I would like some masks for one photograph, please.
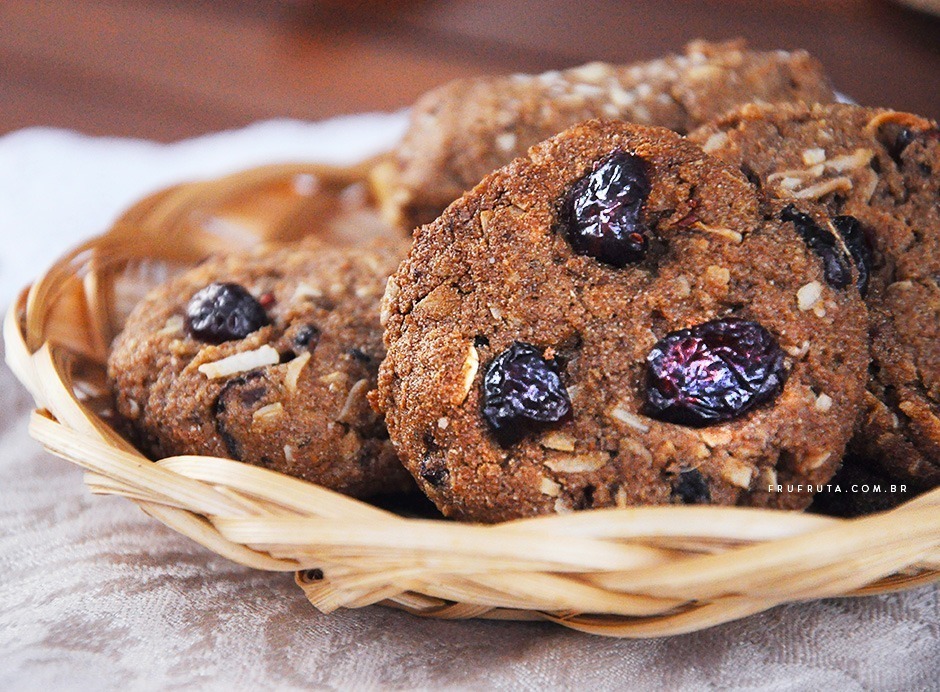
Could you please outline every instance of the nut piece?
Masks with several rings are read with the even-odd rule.
[[[732,459],[728,459],[725,463],[720,472],[721,477],[729,483],[745,490],[749,489],[752,478],[753,472],[751,467],[739,461]]]
[[[336,419],[339,422],[351,425],[355,423],[355,410],[359,403],[365,398],[369,388],[369,381],[366,379],[359,379],[353,385],[348,392],[342,408]]]
[[[285,375],[285,384],[289,392],[295,392],[297,388],[297,383],[301,372],[312,356],[309,352],[305,352],[289,362]]]
[[[831,452],[821,452],[804,458],[804,464],[805,469],[810,470],[816,469],[823,465],[831,456]]]
[[[610,417],[623,423],[632,428],[644,433],[648,432],[650,428],[641,418],[627,409],[620,403],[608,412]]]
[[[730,281],[730,273],[727,268],[715,265],[711,265],[707,267],[705,272],[706,280],[713,284],[722,285],[727,285]]]
[[[542,476],[540,483],[540,489],[541,493],[549,496],[556,497],[561,493],[561,486],[550,478]]]
[[[323,293],[320,289],[305,282],[298,283],[298,285],[291,299],[291,302],[298,302],[304,300],[314,299],[323,297]]]
[[[710,153],[723,147],[729,138],[727,133],[721,131],[711,134],[702,147],[702,148],[706,153]]]
[[[262,407],[255,411],[252,416],[252,424],[270,422],[280,417],[284,412],[283,406],[279,401]]]
[[[775,469],[770,467],[764,467],[760,469],[759,476],[760,485],[765,488],[769,488],[777,485],[777,474]]]
[[[596,471],[606,465],[609,459],[609,455],[603,452],[588,452],[579,454],[554,454],[545,460],[544,464],[551,470],[562,473],[575,473]]]
[[[798,306],[801,311],[805,311],[813,308],[820,299],[822,292],[822,285],[817,281],[813,281],[801,287],[797,293],[797,298]]]
[[[269,345],[265,345],[255,350],[237,353],[217,361],[203,364],[198,367],[198,371],[211,379],[216,379],[270,365],[276,364],[281,360],[277,350]]]
[[[174,314],[168,318],[163,328],[156,333],[159,335],[167,335],[182,334],[184,327],[184,318],[178,314]]]
[[[546,448],[559,451],[572,452],[575,450],[575,439],[569,434],[559,431],[549,431],[540,438],[540,445]]]
[[[802,161],[808,166],[812,166],[824,162],[826,158],[825,150],[821,148],[810,148],[812,149],[807,149],[802,152]]]
[[[457,406],[465,401],[471,389],[479,368],[479,354],[474,346],[470,343],[467,350],[465,359],[461,369],[461,388],[456,392],[452,398],[452,403]]]
[[[732,436],[730,431],[719,429],[709,429],[705,428],[700,432],[700,436],[703,442],[708,446],[713,448],[728,444],[731,440]]]

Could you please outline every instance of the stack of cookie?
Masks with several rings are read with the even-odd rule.
[[[543,513],[643,504],[700,503],[803,509],[846,461],[846,473],[871,474],[915,491],[940,484],[940,133],[934,123],[909,114],[838,104],[818,64],[802,52],[757,53],[735,44],[698,43],[681,55],[634,66],[589,65],[559,73],[459,82],[427,95],[416,105],[405,140],[372,177],[384,214],[404,231],[378,247],[335,248],[317,241],[212,259],[151,293],[134,311],[112,349],[109,367],[118,406],[142,448],[154,456],[206,454],[238,458],[361,497],[420,488],[447,517],[489,523]]]

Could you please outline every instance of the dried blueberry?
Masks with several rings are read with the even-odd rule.
[[[188,332],[195,338],[211,343],[220,343],[245,337],[270,323],[269,319],[263,307],[246,289],[236,283],[212,283],[194,294],[187,305],[186,324]]]
[[[483,379],[483,414],[494,432],[503,444],[509,444],[517,440],[529,430],[542,424],[559,421],[569,413],[571,407],[567,391],[561,380],[557,363],[544,359],[538,348],[523,342],[514,342],[510,347],[498,355],[489,365]]]
[[[854,216],[842,215],[833,218],[833,225],[842,237],[856,266],[858,275],[857,284],[859,291],[862,296],[866,295],[868,286],[872,260],[872,249],[868,239],[859,221]]]
[[[576,253],[589,256],[618,268],[640,260],[646,255],[648,229],[641,218],[643,207],[651,190],[646,161],[636,156],[616,149],[594,165],[593,170],[575,183],[568,192],[562,207],[562,218],[570,244]]]
[[[847,287],[851,281],[851,270],[849,262],[836,240],[834,234],[826,231],[818,226],[810,215],[800,212],[793,205],[789,205],[781,212],[781,220],[793,222],[796,230],[807,246],[815,252],[823,261],[825,281],[831,286],[839,289]]]
[[[708,504],[711,500],[710,491],[707,482],[701,473],[696,469],[693,468],[681,470],[677,479],[673,486],[671,496],[675,499],[684,504]]]
[[[758,322],[736,319],[719,319],[668,334],[655,345],[647,357],[646,403],[648,415],[664,421],[697,427],[734,419],[761,403],[772,399],[781,391],[787,375],[784,365],[784,355],[774,337]]]

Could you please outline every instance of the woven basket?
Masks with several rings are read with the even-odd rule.
[[[108,346],[136,299],[155,282],[217,250],[264,241],[293,239],[311,230],[341,242],[363,227],[361,215],[371,215],[365,181],[371,163],[347,169],[308,165],[266,167],[209,182],[178,186],[144,199],[124,215],[110,231],[67,254],[19,298],[6,317],[4,331],[8,364],[37,401],[29,431],[51,452],[88,470],[85,479],[92,492],[126,496],[156,519],[230,560],[262,570],[292,571],[311,602],[323,612],[380,603],[427,617],[549,620],[582,631],[618,637],[653,637],[699,630],[792,601],[895,591],[934,581],[940,576],[940,488],[887,513],[849,521],[801,513],[742,508],[673,506],[583,511],[485,526],[405,517],[281,474],[222,458],[183,456],[151,461],[115,432],[104,370]]]

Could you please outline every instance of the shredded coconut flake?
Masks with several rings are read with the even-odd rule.
[[[606,453],[600,452],[588,452],[580,454],[554,454],[544,461],[545,466],[554,471],[564,473],[574,473],[595,471],[603,467],[608,461],[609,457]]]
[[[279,363],[280,358],[278,351],[269,345],[265,345],[255,350],[237,353],[217,361],[200,365],[198,371],[211,379],[219,378]]]
[[[290,392],[296,391],[297,387],[297,383],[301,372],[311,358],[310,352],[305,352],[291,361],[288,365],[285,377],[285,385]]]
[[[630,411],[621,404],[619,404],[609,411],[610,417],[621,422],[630,427],[644,433],[648,432],[650,429],[648,425],[644,423],[640,417]]]
[[[793,193],[794,197],[802,199],[817,199],[825,195],[838,190],[847,191],[852,189],[854,183],[847,177],[842,176],[818,183]]]
[[[465,401],[470,391],[479,368],[479,355],[475,347],[471,343],[467,350],[465,360],[462,366],[460,380],[462,385],[455,395],[452,400],[454,404],[459,404]]]
[[[277,418],[282,415],[284,411],[283,406],[279,401],[262,407],[255,411],[252,416],[253,422],[256,422],[270,420]]]
[[[870,162],[874,155],[874,151],[870,149],[860,148],[851,154],[839,156],[826,162],[826,167],[839,172],[864,167]]]

